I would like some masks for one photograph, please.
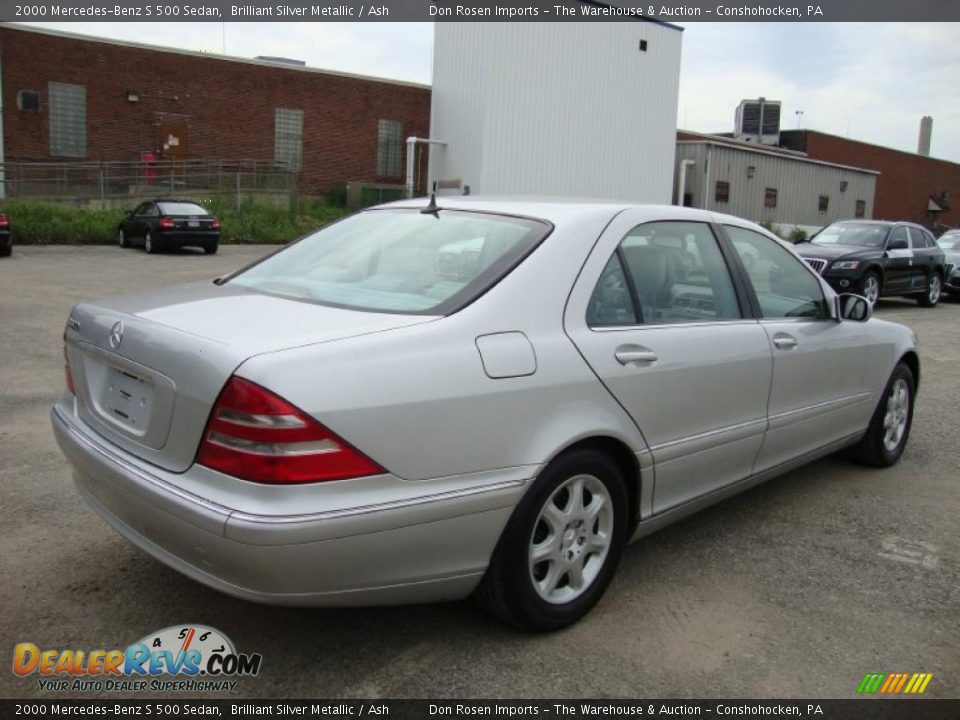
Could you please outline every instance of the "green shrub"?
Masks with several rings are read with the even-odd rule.
[[[347,206],[348,195],[347,190],[347,185],[344,183],[340,183],[329,187],[327,194],[327,204],[333,207],[343,208]]]
[[[121,212],[80,209],[51,203],[23,200],[7,200],[0,203],[0,208],[9,216],[16,244],[107,244],[113,242]]]
[[[796,226],[790,233],[787,239],[793,243],[798,243],[806,240],[807,236],[806,231]]]
[[[16,244],[108,244],[114,242],[117,228],[123,215],[123,210],[94,210],[75,208],[48,202],[25,200],[9,200],[0,204],[0,210],[10,215]],[[203,203],[221,219],[221,243],[282,244],[298,238],[347,214],[346,210],[315,201],[298,203],[294,210],[284,207],[276,207],[248,200],[239,207],[225,202]]]

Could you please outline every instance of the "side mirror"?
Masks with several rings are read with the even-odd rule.
[[[133,211],[131,210],[125,210],[124,212],[124,216],[129,218],[133,216]]]
[[[860,322],[866,322],[872,315],[873,308],[869,301],[863,296],[852,294],[842,294],[837,297],[837,315],[840,320],[846,320]]]

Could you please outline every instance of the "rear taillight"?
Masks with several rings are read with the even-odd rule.
[[[198,463],[218,471],[243,479],[261,483],[286,484],[316,482],[379,474],[386,471],[308,415],[276,395],[249,381],[233,376],[226,384],[212,410],[197,457]]]
[[[161,217],[158,222],[158,227],[165,230],[168,229],[174,229],[175,225],[174,221],[170,218],[165,217]]]
[[[211,223],[211,228],[214,229],[219,229],[220,227],[220,223],[219,219],[213,219]]]
[[[9,225],[9,219],[7,215],[0,213],[0,227],[8,227]]]
[[[63,338],[64,342],[63,349],[64,364],[65,382],[66,388],[71,394],[76,395],[74,383],[71,370],[70,368],[66,342],[66,331],[65,329]]]

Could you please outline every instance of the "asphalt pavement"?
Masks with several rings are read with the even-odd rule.
[[[211,697],[494,698],[851,697],[866,672],[933,672],[926,697],[960,697],[960,303],[947,302],[929,311],[908,300],[881,301],[875,316],[913,326],[921,338],[922,380],[911,440],[899,465],[880,472],[838,457],[826,458],[712,507],[629,547],[607,595],[588,617],[568,630],[548,635],[521,634],[486,617],[469,602],[425,606],[337,610],[295,609],[261,606],[227,597],[177,574],[120,538],[79,499],[71,484],[70,469],[52,437],[47,411],[63,388],[62,333],[69,308],[79,300],[219,276],[274,249],[263,246],[223,246],[216,257],[188,252],[155,256],[114,247],[19,247],[0,265],[0,649],[9,654],[19,641],[60,649],[123,648],[151,632],[176,624],[201,623],[223,630],[242,652],[263,654],[260,676],[241,680],[235,695]],[[0,673],[0,697],[46,697],[34,677],[18,678],[8,669]],[[98,694],[65,693],[61,697],[94,697]]]

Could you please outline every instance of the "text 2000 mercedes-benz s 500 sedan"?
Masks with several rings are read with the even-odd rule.
[[[837,296],[794,252],[758,226],[735,218],[687,208],[441,198],[439,210],[420,199],[370,209],[338,222],[222,280],[80,304],[71,311],[65,334],[67,391],[52,412],[53,427],[84,498],[119,533],[157,558],[200,582],[241,598],[281,604],[336,605],[407,603],[476,596],[494,614],[521,627],[545,630],[564,626],[583,616],[605,591],[626,543],[694,510],[825,454],[852,445],[864,461],[880,467],[897,462],[907,442],[919,373],[914,334],[902,326],[873,319],[863,297]]]

